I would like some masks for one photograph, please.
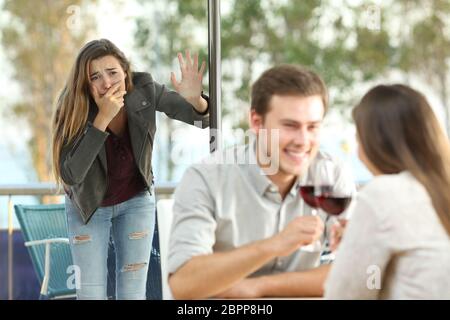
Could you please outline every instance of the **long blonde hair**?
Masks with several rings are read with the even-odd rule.
[[[427,100],[421,93],[405,85],[380,85],[370,90],[363,98],[353,111],[353,115],[362,147],[370,162],[382,173],[391,174],[407,170],[425,187],[442,224],[450,236],[450,143]]]
[[[91,61],[109,55],[113,56],[118,60],[126,75],[125,82],[127,91],[131,91],[133,87],[130,64],[123,53],[110,41],[106,39],[101,39],[89,42],[80,50],[64,87],[56,101],[54,114],[52,121],[52,165],[53,172],[58,188],[64,184],[61,175],[61,152],[63,147],[74,141],[81,133],[87,122],[88,118],[90,101],[89,78],[89,66]]]

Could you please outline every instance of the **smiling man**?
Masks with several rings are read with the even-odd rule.
[[[254,138],[248,145],[233,148],[225,151],[227,155],[215,154],[200,164],[194,165],[187,170],[175,193],[174,213],[169,252],[169,283],[175,299],[195,299],[211,297],[248,298],[267,296],[322,296],[323,284],[328,271],[328,265],[320,266],[320,249],[314,252],[304,250],[300,248],[325,238],[324,216],[312,216],[310,207],[304,203],[298,191],[299,184],[304,183],[311,179],[316,159],[331,156],[319,151],[319,134],[328,103],[327,90],[323,81],[317,74],[303,67],[292,65],[282,65],[266,70],[252,87],[250,123]],[[340,185],[354,184],[339,170],[338,179]]]

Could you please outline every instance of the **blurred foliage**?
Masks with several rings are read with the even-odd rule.
[[[20,86],[22,96],[20,100],[12,109],[11,121],[16,117],[25,118],[32,132],[32,137],[29,143],[32,159],[39,181],[49,181],[53,180],[51,173],[51,118],[53,110],[54,101],[58,93],[62,89],[76,54],[85,41],[89,30],[94,30],[93,20],[81,19],[80,10],[81,0],[38,1],[18,0],[5,0],[2,8],[8,15],[8,23],[1,28],[2,44],[7,57],[12,63],[14,76]]]
[[[449,101],[450,96],[449,89],[450,57],[450,1],[446,0],[432,0],[420,1],[420,5],[411,10],[411,6],[417,1],[407,0],[401,0],[402,4],[403,12],[408,12],[402,17],[406,22],[409,20],[416,20],[414,23],[409,23],[408,37],[403,38],[399,46],[400,60],[398,64],[399,68],[408,73],[418,74],[428,83],[434,88],[445,110],[445,124],[448,132],[450,132],[450,127],[449,110],[450,106]],[[425,12],[418,21],[413,14],[417,14],[421,11]]]
[[[376,82],[382,82],[395,72],[400,72],[405,82],[414,77],[431,86],[445,108],[448,127],[450,48],[450,0],[396,0],[376,1],[324,0],[222,0],[221,38],[222,56],[222,101],[223,119],[238,127],[246,129],[249,106],[250,86],[263,70],[275,64],[286,63],[303,64],[320,73],[330,88],[332,108],[346,115],[362,93],[357,91]],[[15,116],[28,120],[33,136],[30,145],[34,164],[40,180],[50,180],[50,120],[54,99],[63,85],[76,53],[95,30],[94,10],[82,13],[82,18],[76,28],[68,28],[74,15],[68,8],[85,8],[86,3],[95,5],[96,1],[80,0],[5,0],[2,10],[10,17],[1,29],[2,43],[6,56],[13,65],[15,78],[21,86],[23,99],[13,108]],[[201,60],[207,60],[208,41],[207,22],[207,0],[140,0],[141,9],[133,18],[136,24],[135,49],[143,60],[146,68],[160,83],[169,83],[170,71],[178,67],[176,54],[186,48],[199,53]],[[177,124],[167,120],[166,124],[169,135]],[[205,80],[205,92],[209,88]]]
[[[222,107],[225,111],[224,116],[233,116],[235,126],[246,127],[250,87],[251,83],[265,67],[281,63],[294,63],[306,65],[320,73],[334,93],[331,97],[333,108],[341,110],[344,115],[356,102],[355,84],[361,84],[382,81],[393,71],[398,70],[404,73],[406,81],[408,74],[413,74],[432,84],[443,105],[447,108],[448,102],[447,88],[449,51],[449,24],[450,2],[446,0],[389,0],[377,5],[372,1],[363,1],[355,5],[355,1],[315,0],[288,0],[284,1],[268,0],[222,0],[221,32],[223,87]],[[185,1],[167,0],[166,5],[170,12],[164,12],[164,23],[154,38],[160,44],[157,59],[161,61],[171,61],[176,51],[186,47],[206,53],[206,44],[190,26],[194,24],[207,30],[207,1]],[[143,10],[136,35],[138,40],[144,38],[154,30],[156,20],[147,18],[152,12]],[[140,50],[152,51],[154,46],[141,42]],[[169,41],[173,46],[169,48],[160,47],[165,43],[164,39],[174,39]],[[146,0],[147,8],[158,1]],[[405,28],[413,32],[401,33]]]

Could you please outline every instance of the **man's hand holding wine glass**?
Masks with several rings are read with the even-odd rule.
[[[300,216],[291,221],[280,233],[271,238],[275,246],[275,252],[277,252],[277,256],[287,256],[302,246],[308,245],[320,239],[324,230],[324,225],[322,220],[317,216]]]

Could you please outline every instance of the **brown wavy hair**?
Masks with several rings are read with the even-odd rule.
[[[450,236],[450,144],[448,138],[425,97],[419,92],[407,86],[398,84],[396,85],[379,85],[370,90],[353,110],[353,118],[355,122],[361,145],[369,161],[380,171],[385,174],[394,174],[405,170],[411,173],[426,189],[442,224]]]
[[[127,91],[131,91],[133,87],[130,63],[121,50],[120,50],[110,41],[106,39],[102,39],[89,42],[82,48],[78,54],[64,87],[56,101],[52,122],[52,156],[53,172],[58,188],[64,183],[61,178],[60,163],[61,152],[63,147],[73,142],[81,133],[87,122],[89,110],[89,100],[91,96],[89,88],[89,67],[91,61],[106,56],[113,56],[118,60],[126,75],[125,82]]]
[[[288,95],[301,96],[306,97],[316,95],[320,96],[322,100],[324,108],[324,114],[326,114],[328,107],[328,92],[325,83],[318,74],[307,68],[299,65],[289,64],[283,64],[271,68],[265,71],[257,80],[253,85],[251,91],[251,109],[255,110],[259,115],[265,116],[268,111],[270,101],[273,95],[279,95],[283,96]]]

